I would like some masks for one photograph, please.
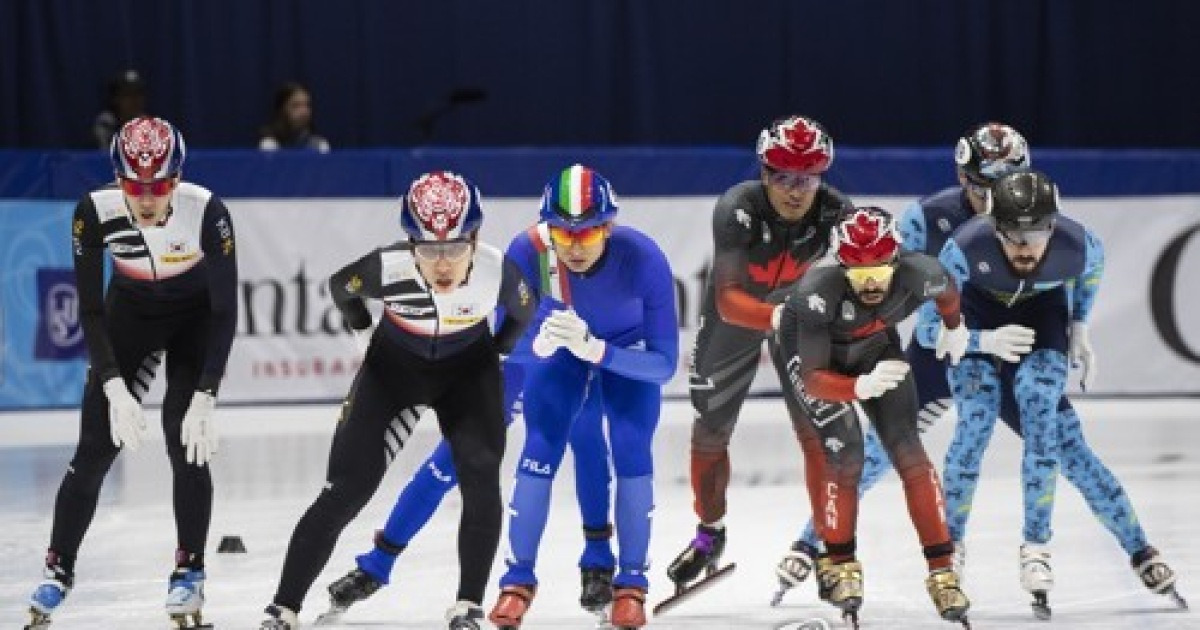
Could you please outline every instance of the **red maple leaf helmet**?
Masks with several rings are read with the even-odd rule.
[[[901,239],[895,220],[887,211],[877,207],[857,207],[841,221],[832,231],[831,246],[835,259],[842,265],[848,267],[873,266],[891,263],[899,255]]]
[[[757,154],[761,163],[774,170],[799,172],[816,176],[826,171],[833,160],[834,150],[832,139],[820,124],[813,120],[803,116],[795,115],[777,120],[760,133],[757,144]]]

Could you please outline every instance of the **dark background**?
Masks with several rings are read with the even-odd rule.
[[[318,130],[338,148],[425,145],[750,145],[761,126],[784,112],[807,113],[824,122],[840,145],[948,146],[970,124],[990,118],[1011,122],[1040,147],[1200,147],[1200,2],[1185,0],[900,0],[509,0],[0,0],[0,148],[87,148],[91,121],[102,106],[105,82],[127,66],[141,71],[149,86],[149,110],[178,124],[192,147],[254,147],[275,87],[284,80],[301,80],[313,91]],[[485,90],[487,99],[451,110],[424,132],[419,122],[459,87]]]

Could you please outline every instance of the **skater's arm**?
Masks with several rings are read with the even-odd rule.
[[[716,292],[716,306],[721,319],[729,324],[766,332],[771,330],[771,317],[775,306],[757,298],[744,289],[748,281],[748,259],[747,248],[753,239],[754,223],[745,209],[733,207],[723,199],[718,204],[713,217],[714,256],[712,267],[712,281]]]
[[[372,297],[379,297],[381,277],[381,252],[377,249],[333,274],[329,280],[331,298],[350,326],[355,330],[365,330],[372,325],[372,318],[363,298]]]
[[[502,353],[510,353],[517,342],[525,332],[533,318],[537,307],[533,293],[524,276],[516,264],[506,256],[503,262],[503,274],[501,283],[499,303],[503,312],[503,318],[494,336],[497,348]]]
[[[958,311],[961,301],[961,289],[970,279],[969,265],[965,254],[954,239],[949,239],[944,246],[938,260],[950,280],[944,292],[936,298],[934,303],[926,303],[920,309],[913,336],[923,347],[931,349],[936,348],[938,335],[944,321],[950,329],[956,327],[955,315]],[[978,351],[978,331],[972,331],[968,352]]]
[[[197,386],[198,390],[215,394],[224,373],[237,325],[237,295],[238,277],[234,231],[231,218],[225,205],[215,196],[210,198],[205,210],[201,235],[201,246],[204,252],[207,269],[211,319],[209,323],[207,349],[204,367]]]
[[[905,250],[924,253],[927,246],[927,237],[924,208],[919,201],[914,201],[906,208],[899,222],[899,229],[902,240],[902,246]]]
[[[829,325],[831,318],[830,313],[841,300],[841,294],[837,288],[843,284],[840,279],[832,276],[842,273],[832,268],[818,268],[801,280],[796,289],[785,301],[781,314],[778,334],[781,352],[785,355],[789,380],[800,396],[807,395],[830,401],[854,401],[854,377],[841,374],[831,369],[832,340]]]
[[[104,285],[104,245],[94,204],[89,194],[77,204],[72,223],[72,242],[77,289],[79,295],[81,323],[89,353],[91,368],[98,382],[102,383],[120,375],[105,322]]]
[[[645,349],[621,348],[610,343],[599,365],[604,368],[628,378],[660,384],[666,383],[676,372],[678,361],[678,324],[673,276],[665,255],[656,247],[646,247],[642,252],[636,269],[643,307],[643,327],[645,342]]]
[[[1081,275],[1074,279],[1071,297],[1071,317],[1074,322],[1086,322],[1096,299],[1104,269],[1105,257],[1102,242],[1090,229],[1085,229],[1085,255],[1084,270]]]

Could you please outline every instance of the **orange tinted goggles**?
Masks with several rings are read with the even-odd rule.
[[[174,180],[170,178],[161,179],[145,182],[128,179],[121,177],[119,180],[120,187],[126,194],[133,197],[150,196],[159,197],[169,195],[174,186]]]
[[[562,227],[550,226],[549,231],[551,239],[556,245],[566,248],[576,244],[582,247],[589,247],[600,243],[608,234],[609,225],[605,224],[596,226],[587,227],[572,231]]]
[[[868,281],[873,281],[878,285],[886,285],[891,279],[895,271],[895,267],[891,264],[856,267],[847,267],[844,272],[852,286],[856,288],[864,288]]]

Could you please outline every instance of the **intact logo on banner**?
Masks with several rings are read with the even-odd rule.
[[[36,276],[38,303],[38,320],[36,338],[34,346],[34,358],[41,360],[67,360],[86,357],[79,299],[73,270],[68,268],[38,268]]]

